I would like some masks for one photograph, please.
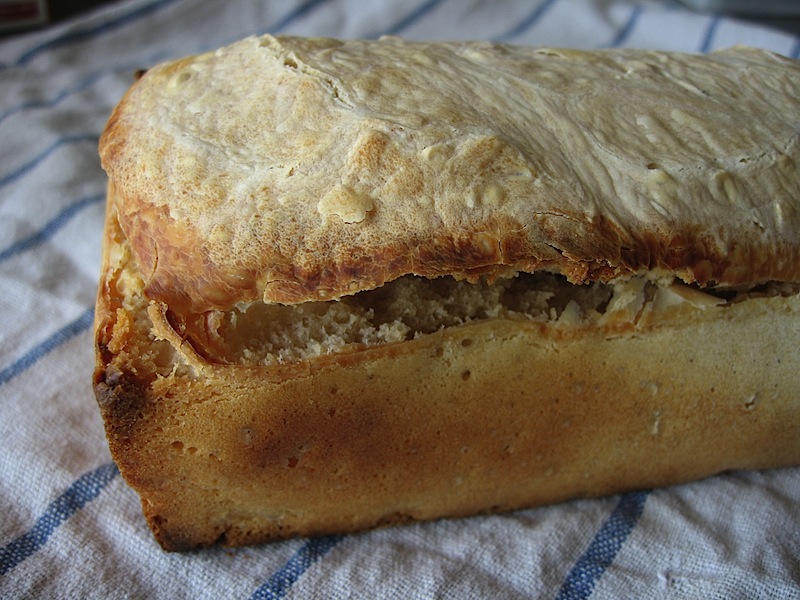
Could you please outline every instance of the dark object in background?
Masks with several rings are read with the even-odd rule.
[[[704,12],[713,13],[731,14],[764,18],[800,17],[800,3],[795,0],[683,0],[683,3],[693,9]]]
[[[0,35],[28,30],[58,22],[99,6],[110,3],[114,0],[0,0]]]
[[[46,0],[0,0],[0,32],[4,33],[9,31],[26,29],[46,24],[49,20],[49,14]]]
[[[723,15],[759,23],[768,27],[782,30],[791,33],[800,33],[800,1],[796,0],[681,0],[681,3],[698,12],[709,14]]]

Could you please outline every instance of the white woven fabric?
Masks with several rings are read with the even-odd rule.
[[[535,45],[597,47],[617,45],[701,51],[742,42],[798,57],[800,37],[725,17],[695,14],[671,2],[563,0],[294,0],[288,1],[128,0],[47,30],[0,40],[0,597],[5,598],[666,598],[800,598],[800,469],[726,474],[689,485],[485,517],[411,525],[362,534],[286,542],[236,550],[215,549],[184,555],[161,552],[142,518],[136,494],[126,485],[111,461],[90,384],[93,359],[91,326],[99,263],[105,177],[98,163],[96,144],[106,118],[131,81],[132,71],[160,60],[218,47],[247,35],[267,32],[371,38],[386,33],[417,39],[485,39]]]

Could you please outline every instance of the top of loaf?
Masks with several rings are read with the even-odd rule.
[[[118,192],[117,211],[151,298],[196,312],[260,300],[288,304],[336,298],[375,287],[409,273],[432,277],[448,274],[471,279],[514,271],[545,270],[562,273],[575,283],[644,273],[704,285],[749,285],[769,280],[800,281],[800,62],[764,51],[740,47],[705,55],[632,50],[575,51],[477,43],[422,43],[390,38],[360,41],[263,36],[245,39],[224,49],[152,67],[132,86],[111,116],[99,144],[102,162]]]

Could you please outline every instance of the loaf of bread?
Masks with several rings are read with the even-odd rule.
[[[134,84],[111,115],[99,145],[109,184],[103,265],[97,305],[95,390],[113,456],[127,482],[140,494],[145,517],[166,550],[183,550],[219,543],[235,545],[505,510],[689,481],[729,470],[800,465],[800,62],[746,47],[702,55],[623,50],[586,52],[473,43],[423,43],[398,40],[352,41],[266,37],[246,39],[218,51],[155,66]]]

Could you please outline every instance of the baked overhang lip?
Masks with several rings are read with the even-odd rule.
[[[733,286],[800,279],[800,181],[794,174],[800,155],[798,126],[800,70],[796,61],[754,49],[738,48],[703,56],[626,50],[585,52],[464,43],[430,44],[397,40],[350,41],[264,37],[245,40],[219,51],[154,67],[133,86],[110,119],[100,143],[103,163],[116,187],[119,217],[144,277],[148,296],[185,311],[224,310],[240,302],[264,301],[289,304],[335,298],[376,287],[405,274],[475,277],[498,270],[555,270],[577,283],[649,272],[702,285]],[[420,94],[436,99],[418,109],[406,106]],[[763,91],[777,87],[798,91],[771,97]],[[386,64],[405,78],[387,77]],[[405,84],[401,98],[391,86]],[[461,71],[456,79],[443,66]]]

